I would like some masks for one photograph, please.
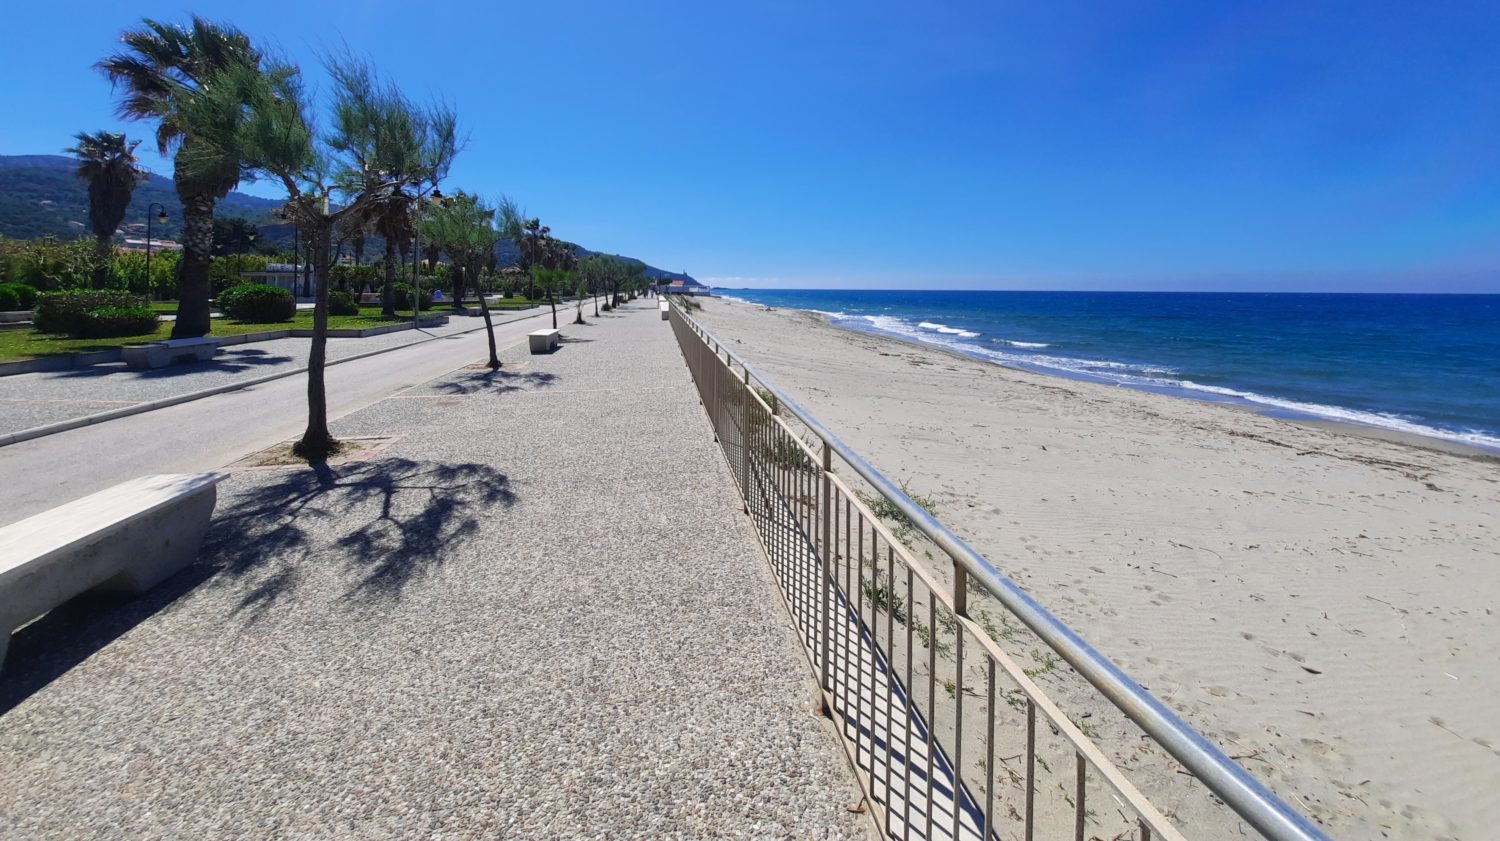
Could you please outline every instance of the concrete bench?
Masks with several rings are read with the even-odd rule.
[[[383,304],[382,293],[367,292],[359,294],[358,303],[361,305],[378,305]]]
[[[141,594],[195,560],[216,502],[216,486],[222,474],[164,474],[142,477],[71,502],[0,529],[0,667],[13,631],[83,592],[98,591]]]
[[[549,353],[556,350],[560,344],[560,329],[542,329],[528,333],[531,354]]]
[[[662,300],[659,305],[661,316],[661,320],[669,320],[669,315],[670,307],[669,302]]]
[[[122,358],[130,369],[156,369],[184,361],[206,361],[212,358],[218,349],[218,340],[207,337],[174,339],[142,345],[127,345],[122,348]]]

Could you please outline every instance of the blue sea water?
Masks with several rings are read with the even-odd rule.
[[[1008,366],[1194,398],[1242,404],[1273,414],[1348,422],[1429,436],[1500,452],[1500,295],[918,291],[786,290],[716,290],[716,294],[774,307],[810,310],[826,314],[834,325],[936,345]]]

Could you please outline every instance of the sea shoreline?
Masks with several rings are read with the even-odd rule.
[[[1461,452],[1500,457],[1500,436],[1493,425],[1483,428],[1452,427],[1419,417],[1402,408],[1356,408],[1333,397],[1319,398],[1266,386],[1247,385],[1231,379],[1197,381],[1168,368],[1144,367],[1151,375],[1120,376],[1122,372],[1108,369],[1142,367],[1145,363],[1121,363],[1114,355],[1095,356],[1096,362],[1070,356],[1071,351],[1057,351],[1047,344],[992,340],[1012,347],[1008,353],[998,354],[976,341],[989,327],[973,327],[983,333],[918,320],[917,316],[879,306],[884,315],[871,315],[862,310],[832,312],[811,306],[784,303],[776,305],[739,297],[732,291],[719,299],[814,315],[840,330],[879,336],[901,342],[951,351],[979,361],[1066,380],[1116,386],[1182,399],[1247,409],[1268,417],[1299,422],[1338,425],[1356,432],[1371,430],[1374,437]],[[1097,373],[1074,367],[1083,363],[1107,367]],[[1028,357],[1032,352],[1041,354],[1034,363]],[[956,314],[934,316],[946,321]],[[919,307],[919,303],[908,302],[901,305]]]
[[[796,310],[818,318],[832,329],[871,336],[980,363],[1072,382],[1085,382],[1112,388],[1125,388],[1180,400],[1189,400],[1268,418],[1456,455],[1488,460],[1500,464],[1500,449],[1494,449],[1419,433],[1407,432],[1349,421],[1328,419],[1308,414],[1257,405],[1246,401],[1215,398],[1211,395],[1182,390],[1111,383],[1081,375],[1071,375],[1062,371],[1021,365],[983,358],[957,349],[871,329],[867,330],[835,323],[826,313],[807,310]],[[754,307],[763,306],[752,302],[735,302]]]
[[[1492,569],[1500,550],[1500,479],[1494,456],[1423,438],[1385,435],[1339,423],[1288,421],[1244,407],[1179,398],[1008,367],[929,344],[836,327],[814,313],[717,299],[693,314],[707,329],[888,477],[937,502],[939,518],[1057,616],[1229,753],[1256,757],[1250,768],[1290,802],[1302,804],[1337,837],[1480,838],[1490,818],[1478,804],[1500,784],[1500,722],[1474,701],[1500,693],[1491,640],[1500,637],[1500,583]],[[1174,772],[1155,780],[1169,790]]]

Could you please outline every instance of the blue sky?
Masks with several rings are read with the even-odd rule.
[[[110,87],[91,66],[141,14],[181,21],[191,9],[268,41],[317,77],[319,57],[344,46],[365,55],[416,98],[443,98],[456,107],[470,140],[445,187],[513,196],[565,238],[730,286],[851,287],[1500,291],[1500,3],[881,3],[335,3],[267,1],[251,4],[13,3],[7,11],[0,154],[55,153],[79,130],[116,126],[143,137],[148,128],[114,120]]]

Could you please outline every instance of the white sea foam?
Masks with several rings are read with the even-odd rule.
[[[1307,415],[1330,420],[1382,428],[1405,433],[1430,437],[1494,449],[1500,449],[1500,438],[1477,430],[1448,430],[1427,425],[1398,414],[1367,411],[1264,395],[1253,392],[1196,383],[1189,380],[1174,380],[1172,384],[1183,389],[1229,397],[1302,415]]]
[[[918,327],[944,334],[958,336],[962,338],[975,338],[979,336],[979,333],[951,327],[940,323],[924,322],[919,322]]]
[[[1500,449],[1500,438],[1478,430],[1449,430],[1430,426],[1400,415],[1359,410],[1269,396],[1247,391],[1198,383],[1170,376],[1176,372],[1171,368],[1030,352],[1018,353],[955,340],[965,332],[930,322],[912,323],[896,316],[868,315],[854,317],[830,314],[835,320],[849,322],[863,321],[874,330],[944,348],[1005,365],[1053,372],[1131,387],[1203,394],[1280,410],[1302,416],[1375,427],[1491,449]],[[1041,343],[1022,343],[1000,340],[1007,347],[1030,350],[1047,347]]]

